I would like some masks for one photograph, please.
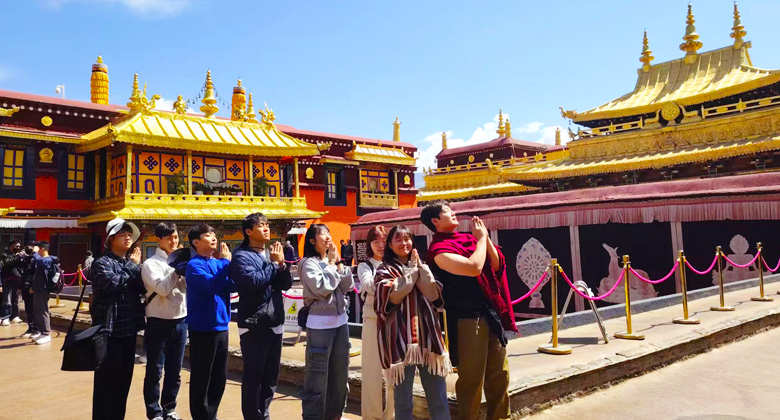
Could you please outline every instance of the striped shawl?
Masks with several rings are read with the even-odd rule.
[[[374,307],[377,314],[379,354],[382,368],[386,370],[388,381],[395,387],[404,380],[404,367],[408,365],[426,365],[431,373],[444,377],[452,371],[448,353],[443,339],[438,310],[443,307],[444,303],[441,297],[441,284],[435,281],[429,268],[423,264],[412,268],[405,266],[398,260],[388,263],[383,263],[376,269]],[[433,286],[438,290],[439,298],[432,302],[427,299],[419,289],[423,285]],[[410,290],[400,303],[394,305],[390,300],[390,293],[403,290]]]

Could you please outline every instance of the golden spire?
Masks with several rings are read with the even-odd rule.
[[[144,108],[144,98],[141,94],[139,90],[138,79],[138,73],[134,73],[134,78],[130,100],[126,105],[132,112],[139,111]]]
[[[198,109],[204,113],[206,118],[210,118],[218,112],[219,108],[215,105],[217,101],[215,95],[213,83],[211,77],[211,73],[208,69],[205,84],[205,89],[204,96],[202,100],[203,105]]]
[[[643,63],[642,69],[644,73],[650,71],[650,63],[654,58],[648,44],[647,32],[645,29],[643,39],[643,46],[641,56],[639,61]]]
[[[393,141],[401,142],[400,141],[400,128],[401,122],[400,122],[398,117],[397,116],[395,120],[393,123],[394,128],[393,131]]]
[[[501,138],[505,137],[504,132],[504,127],[502,109],[500,109],[498,119],[498,128],[496,132],[497,133],[499,138]]]
[[[238,79],[237,84],[233,89],[232,101],[231,108],[231,120],[238,121],[243,121],[245,118],[247,105],[246,104],[246,91],[242,84],[241,79]]]
[[[699,37],[694,26],[695,21],[691,4],[689,3],[686,23],[687,23],[685,36],[683,37],[684,43],[680,44],[680,49],[686,53],[684,62],[687,64],[693,64],[696,60],[697,51],[702,47],[702,42],[698,41]]]
[[[504,132],[505,130],[505,137],[510,138],[511,138],[511,124],[509,119],[507,118],[505,125]]]
[[[256,123],[258,122],[256,119],[256,115],[254,109],[252,95],[250,92],[248,95],[248,101],[247,110],[245,118],[245,121]]]
[[[446,150],[447,148],[447,136],[446,132],[442,132],[442,150]]]
[[[108,105],[109,101],[109,82],[107,66],[103,62],[102,56],[98,56],[96,64],[92,64],[92,70],[90,82],[90,98],[92,103]]]
[[[556,127],[555,138],[555,144],[556,146],[560,146],[561,144],[561,138],[560,131],[560,127]]]
[[[737,3],[734,1],[734,12],[733,10],[734,21],[731,34],[730,35],[734,40],[734,48],[737,49],[741,48],[744,43],[743,38],[746,34],[744,27],[741,23],[740,16]]]

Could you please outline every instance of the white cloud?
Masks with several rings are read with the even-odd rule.
[[[100,3],[109,5],[118,4],[139,15],[150,17],[164,17],[177,15],[184,11],[192,2],[192,0],[44,0],[44,4],[53,9],[58,9],[70,3],[80,2],[83,3]]]
[[[512,138],[537,142],[545,144],[555,144],[555,129],[560,127],[563,144],[568,140],[568,135],[564,127],[556,126],[546,126],[541,122],[532,122],[520,125],[511,124]],[[455,137],[453,131],[447,131],[447,140],[448,148],[452,148],[484,143],[497,138],[498,114],[492,120],[476,128],[468,139]],[[419,143],[420,156],[417,162],[418,168],[431,168],[436,166],[435,156],[441,151],[441,131],[427,136]],[[508,118],[507,114],[503,115]]]

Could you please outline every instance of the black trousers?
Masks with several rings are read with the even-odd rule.
[[[126,405],[133,374],[135,358],[136,336],[132,336],[116,338],[112,337],[108,339],[107,350],[104,360],[95,372],[93,390],[93,407],[92,420],[121,420],[125,418]]]
[[[33,332],[37,331],[34,312],[34,294],[29,292],[29,287],[22,287],[21,291],[22,293],[22,298],[24,302],[25,306],[26,319],[28,324],[28,331]]]
[[[189,330],[190,346],[190,368],[191,372],[189,393],[190,403],[190,412],[193,420],[214,420],[225,389],[228,369],[228,331],[214,331],[206,332]]]
[[[282,342],[282,334],[276,334],[269,328],[247,331],[240,336],[240,342],[244,367],[242,377],[241,399],[243,418],[247,420],[269,420],[269,408],[274,396],[277,387],[280,365]]]

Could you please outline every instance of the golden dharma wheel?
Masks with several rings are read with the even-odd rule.
[[[674,103],[668,103],[662,107],[661,112],[661,116],[666,120],[671,122],[675,120],[680,114],[680,109],[678,105]]]

